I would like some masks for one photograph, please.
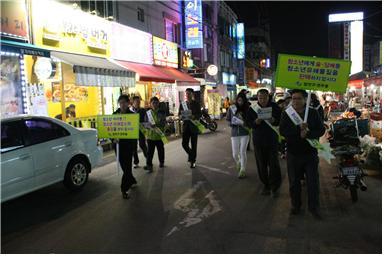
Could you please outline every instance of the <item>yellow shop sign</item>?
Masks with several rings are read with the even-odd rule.
[[[64,4],[53,1],[40,0],[31,2],[32,6],[33,22],[32,26],[35,45],[51,49],[74,53],[84,54],[105,57],[109,57],[110,51],[111,23],[105,20],[82,11],[78,8],[74,9],[71,5]]]

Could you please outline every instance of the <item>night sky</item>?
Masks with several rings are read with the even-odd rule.
[[[238,16],[240,22],[244,22],[246,31],[250,27],[256,26],[256,14],[260,8],[266,8],[271,28],[271,40],[272,46],[277,53],[287,53],[316,56],[321,57],[328,57],[328,15],[334,13],[364,11],[365,22],[364,26],[365,42],[373,42],[381,39],[382,23],[382,1],[367,2],[363,1],[354,2],[348,1],[337,2],[333,1],[317,2],[304,1],[302,2],[282,2],[276,1],[272,2],[256,1],[227,1],[227,3]]]

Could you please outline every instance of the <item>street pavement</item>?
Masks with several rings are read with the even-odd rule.
[[[353,205],[350,199],[349,191],[342,188],[335,188],[335,167],[320,160],[321,212],[324,220],[315,220],[304,207],[300,216],[289,216],[290,203],[285,161],[281,160],[283,182],[279,198],[259,195],[262,185],[258,179],[253,151],[248,152],[247,179],[238,180],[231,154],[230,129],[221,121],[218,132],[199,135],[199,143],[197,168],[193,170],[189,168],[186,155],[182,148],[180,139],[171,141],[166,147],[166,167],[162,169],[158,168],[157,154],[154,158],[155,172],[147,175],[143,169],[136,169],[134,173],[139,183],[137,188],[131,191],[130,200],[122,199],[119,188],[121,176],[117,174],[117,166],[113,156],[106,157],[104,164],[93,171],[90,175],[88,183],[81,192],[69,192],[59,183],[17,199],[2,204],[2,226],[1,253],[208,253],[344,253],[348,254],[369,253],[382,253],[381,177],[376,174],[365,178],[368,188],[368,192],[359,192],[359,201]],[[302,202],[306,203],[306,186],[304,186]],[[140,162],[144,165],[144,158],[140,153]]]

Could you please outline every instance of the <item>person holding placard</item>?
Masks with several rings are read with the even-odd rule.
[[[115,139],[118,143],[119,147],[119,157],[118,155],[120,165],[123,172],[121,183],[121,187],[122,197],[125,199],[129,198],[128,190],[133,186],[137,184],[136,180],[132,173],[132,169],[133,153],[136,148],[137,139]],[[133,113],[129,108],[129,97],[126,95],[121,95],[118,99],[118,101],[120,108],[112,114],[128,114]]]
[[[183,123],[182,141],[182,145],[184,149],[188,155],[188,162],[191,164],[190,167],[195,169],[196,165],[197,148],[198,134],[200,133],[199,128],[195,125],[193,121],[199,121],[201,114],[201,108],[199,102],[195,101],[193,96],[194,92],[192,88],[187,88],[185,92],[187,101],[181,102],[179,110],[179,116]],[[191,143],[191,148],[189,145],[189,140]]]
[[[145,109],[140,107],[140,97],[135,95],[132,99],[132,105],[130,109],[133,113],[139,113],[140,117],[140,123],[143,123],[145,118],[146,113]],[[144,130],[141,126],[139,134],[139,145],[142,150],[143,153],[145,158],[147,158],[147,150],[146,139],[144,134]],[[138,168],[139,161],[138,154],[138,149],[136,144],[136,148],[134,152],[134,168]]]
[[[144,168],[146,171],[147,169],[150,174],[153,170],[153,166],[152,162],[155,150],[156,147],[157,149],[159,161],[159,167],[164,168],[165,154],[163,138],[164,136],[165,138],[164,131],[166,123],[166,115],[164,111],[160,110],[159,105],[160,103],[158,97],[151,97],[150,103],[151,109],[146,112],[145,119],[147,139],[148,150],[147,155],[147,164]]]
[[[231,133],[232,153],[237,166],[238,177],[243,179],[246,175],[245,173],[247,161],[247,147],[249,140],[249,128],[247,124],[247,114],[250,107],[247,99],[244,93],[242,93],[237,96],[235,101],[235,105],[230,106],[229,111],[228,109],[226,120],[230,123],[231,129],[232,127]]]
[[[280,120],[281,112],[280,108],[278,107],[276,103],[269,101],[269,93],[267,89],[262,89],[258,91],[258,103],[250,108],[248,112],[248,121],[249,125],[253,130],[253,140],[256,163],[260,179],[264,186],[263,190],[261,192],[262,195],[271,195],[271,191],[274,198],[278,197],[278,190],[281,184],[281,173],[278,156],[279,136],[277,130],[273,127],[278,125]]]
[[[305,172],[306,178],[308,198],[308,208],[314,217],[320,219],[319,206],[319,178],[318,167],[319,161],[317,149],[311,146],[307,139],[318,139],[324,134],[325,129],[317,111],[313,108],[309,108],[307,122],[304,122],[306,107],[306,102],[307,94],[304,90],[294,89],[292,92],[292,105],[287,108],[283,114],[280,123],[280,134],[285,137],[287,144],[287,164],[291,201],[292,205],[291,214],[295,215],[299,214],[301,205],[301,179]]]

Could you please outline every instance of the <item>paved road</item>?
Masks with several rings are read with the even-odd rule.
[[[60,183],[9,202],[2,205],[2,253],[9,253],[381,253],[381,179],[375,176],[367,177],[368,191],[359,193],[360,201],[353,205],[346,190],[334,188],[334,169],[321,160],[321,203],[324,220],[318,222],[306,210],[299,216],[293,217],[288,214],[290,206],[285,162],[281,161],[283,181],[279,199],[258,195],[262,187],[258,180],[252,152],[248,153],[248,164],[247,179],[238,181],[231,155],[229,129],[221,124],[218,132],[200,136],[199,141],[198,168],[194,170],[190,170],[186,162],[187,158],[180,145],[180,140],[171,141],[166,148],[166,167],[148,175],[142,169],[134,171],[140,186],[132,194],[129,200],[122,199],[119,191],[120,176],[117,175],[115,163],[108,163],[93,171],[87,185],[82,192],[76,193],[67,192]]]

